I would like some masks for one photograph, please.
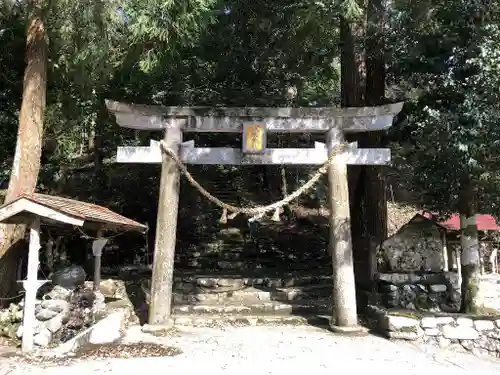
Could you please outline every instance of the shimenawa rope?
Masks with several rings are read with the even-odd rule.
[[[203,196],[213,203],[221,208],[223,212],[219,221],[226,224],[228,219],[234,219],[238,214],[242,214],[252,216],[250,220],[256,220],[260,218],[268,212],[274,210],[272,221],[279,221],[280,208],[286,205],[311,189],[327,171],[328,166],[332,161],[334,157],[346,147],[346,143],[340,143],[338,147],[330,154],[327,160],[315,173],[309,180],[291,194],[278,201],[268,205],[251,207],[239,207],[228,204],[213,195],[198,183],[182,162],[174,151],[168,147],[164,141],[160,141],[160,147],[176,164],[182,173],[193,187],[197,189]]]

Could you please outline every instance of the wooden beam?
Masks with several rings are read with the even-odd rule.
[[[153,116],[159,116],[163,118],[202,117],[234,117],[277,118],[303,118],[307,117],[318,118],[349,117],[368,117],[388,115],[394,116],[400,112],[403,106],[404,102],[393,103],[379,106],[365,107],[351,107],[347,108],[333,107],[170,107],[151,105],[130,104],[118,102],[110,100],[106,100],[106,105],[109,111],[114,114],[120,113]]]
[[[342,127],[342,117],[330,118],[276,118],[268,117],[266,118],[256,118],[254,122],[261,123],[265,125],[267,132],[285,132],[289,133],[320,132],[326,132],[330,127]],[[250,122],[248,118],[228,117],[192,117],[188,119],[186,124],[183,129],[184,132],[197,132],[230,133],[242,133],[244,122]]]
[[[44,218],[49,220],[63,223],[76,226],[83,226],[84,220],[53,209],[36,203],[25,198],[21,198],[14,201],[11,204],[7,204],[0,208],[0,222],[4,223],[8,223],[12,220],[15,221],[15,216],[23,212],[31,213],[38,216],[43,220]]]
[[[146,147],[142,146],[136,147],[124,146],[126,147],[117,147],[117,153],[116,162],[121,163],[154,163],[156,164],[161,163],[162,157],[160,149],[147,146]]]
[[[194,142],[182,144],[180,155],[182,162],[186,164],[227,165],[320,165],[326,162],[328,157],[327,149],[323,143],[316,142],[315,148],[285,148],[267,149],[262,154],[250,155],[243,155],[241,149],[233,148],[194,147]],[[118,147],[117,156],[117,163],[161,163],[162,157],[159,145],[153,144],[149,147]],[[391,150],[386,148],[358,149],[351,145],[346,160],[348,165],[384,165],[390,163],[391,157]]]
[[[158,114],[149,114],[149,115],[137,113],[130,113],[116,112],[115,116],[117,124],[121,127],[139,130],[162,130],[173,127],[173,119],[166,118]],[[188,119],[183,119],[185,120],[180,120],[182,124],[186,124]]]
[[[341,129],[346,133],[356,133],[365,132],[386,130],[392,127],[394,115],[383,115],[381,116],[352,117],[342,119],[344,120]]]
[[[332,128],[340,128],[347,132],[361,132],[388,129],[392,124],[393,117],[401,111],[403,103],[395,103],[377,107],[341,108],[334,107],[314,108],[307,107],[299,108],[271,108],[259,107],[237,108],[187,107],[168,107],[135,105],[106,101],[109,111],[115,115],[118,126],[142,130],[161,130],[175,126],[181,126],[184,132],[231,132],[242,133],[242,122],[253,121],[264,123],[269,132],[325,132]],[[176,125],[173,125],[172,119],[176,119]]]
[[[308,133],[323,133],[334,127],[339,128],[348,133],[354,133],[385,130],[392,126],[393,119],[393,115],[382,115],[384,116],[366,117],[350,117],[344,118],[340,117],[330,118],[270,118],[256,119],[255,122],[263,123],[266,127],[267,132]],[[243,122],[248,122],[246,118],[218,117],[194,117],[182,120],[184,132],[203,132],[226,133],[241,133],[243,128]],[[171,127],[171,120],[155,115],[149,116],[133,114],[127,114],[117,113],[116,120],[119,126],[139,130],[161,130]]]
[[[386,130],[392,126],[394,115],[351,117],[313,118],[309,117],[305,118],[267,118],[257,119],[253,122],[262,123],[265,125],[267,132],[306,133],[323,133],[332,128],[339,128],[346,132],[351,133]],[[216,132],[220,133],[224,132],[241,133],[243,126],[243,122],[249,122],[244,118],[224,117],[193,117],[188,119],[183,129],[184,132]]]

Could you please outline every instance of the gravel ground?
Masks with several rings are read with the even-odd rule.
[[[427,346],[420,347],[409,343],[395,343],[376,336],[354,337],[340,336],[318,328],[308,327],[247,327],[243,328],[214,329],[210,328],[185,329],[169,338],[158,338],[142,334],[138,328],[130,330],[125,343],[148,342],[159,343],[179,348],[183,353],[169,357],[134,358],[130,359],[106,359],[96,360],[83,358],[67,365],[41,364],[26,364],[14,363],[12,359],[0,359],[0,375],[23,375],[27,374],[52,375],[71,375],[141,373],[151,375],[177,372],[184,374],[196,373],[210,375],[225,374],[252,375],[306,373],[315,375],[332,374],[337,370],[347,371],[352,374],[359,372],[373,375],[400,372],[406,375],[428,373],[440,373],[440,375],[459,375],[477,372],[483,375],[500,374],[500,361],[492,359],[480,359],[467,354],[444,351]]]

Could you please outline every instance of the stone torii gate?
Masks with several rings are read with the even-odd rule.
[[[164,132],[163,143],[183,164],[270,165],[274,164],[307,165],[322,165],[343,144],[345,133],[367,132],[387,129],[392,126],[393,118],[402,110],[403,102],[374,107],[346,108],[273,108],[255,107],[233,108],[147,106],[121,103],[107,100],[106,104],[109,111],[114,115],[119,126],[132,129]],[[332,257],[334,310],[331,325],[332,329],[347,332],[359,330],[357,313],[348,192],[347,165],[380,165],[389,163],[391,158],[389,149],[382,148],[358,149],[355,142],[350,144],[332,158],[328,168],[329,188],[330,228],[329,251]],[[174,262],[179,195],[179,182],[180,172],[176,162],[161,149],[159,142],[152,141],[149,147],[118,147],[117,163],[161,163],[161,181],[156,232],[149,318],[149,324],[153,326],[167,326],[171,324],[171,312]],[[266,148],[266,132],[307,133],[325,133],[326,144],[316,142],[314,148],[303,149],[285,148]],[[243,149],[229,148],[196,147],[194,141],[182,142],[183,133],[191,132],[243,133]]]

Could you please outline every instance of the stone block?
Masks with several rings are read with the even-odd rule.
[[[438,284],[436,285],[431,285],[429,286],[429,290],[434,293],[442,293],[447,291],[447,286],[442,284]]]
[[[437,325],[442,325],[449,324],[455,321],[455,319],[451,317],[441,316],[439,317],[435,317],[435,318]]]
[[[442,327],[443,336],[448,339],[469,340],[475,340],[479,338],[479,334],[477,330],[475,330],[472,326],[462,325],[454,326],[446,325]]]
[[[500,347],[500,330],[496,329],[494,331],[490,331],[486,333],[486,337],[497,340],[497,341]]]
[[[441,332],[438,328],[425,328],[424,330],[424,334],[427,336],[438,336],[442,333]]]
[[[460,317],[456,319],[456,321],[457,325],[462,326],[472,327],[473,326],[473,322],[472,319],[468,318]]]
[[[387,334],[389,338],[394,339],[411,341],[415,341],[420,339],[423,335],[420,331],[411,332],[407,331],[388,331]]]
[[[380,283],[379,286],[379,291],[382,293],[392,293],[397,292],[399,288],[398,287],[397,285],[385,283]]]
[[[419,320],[415,318],[413,318],[402,316],[390,315],[386,315],[381,318],[380,323],[380,328],[389,331],[398,331],[413,332],[417,332],[420,325]]]
[[[478,331],[484,331],[493,330],[495,327],[495,325],[493,321],[487,320],[475,320],[474,323],[474,328]]]

